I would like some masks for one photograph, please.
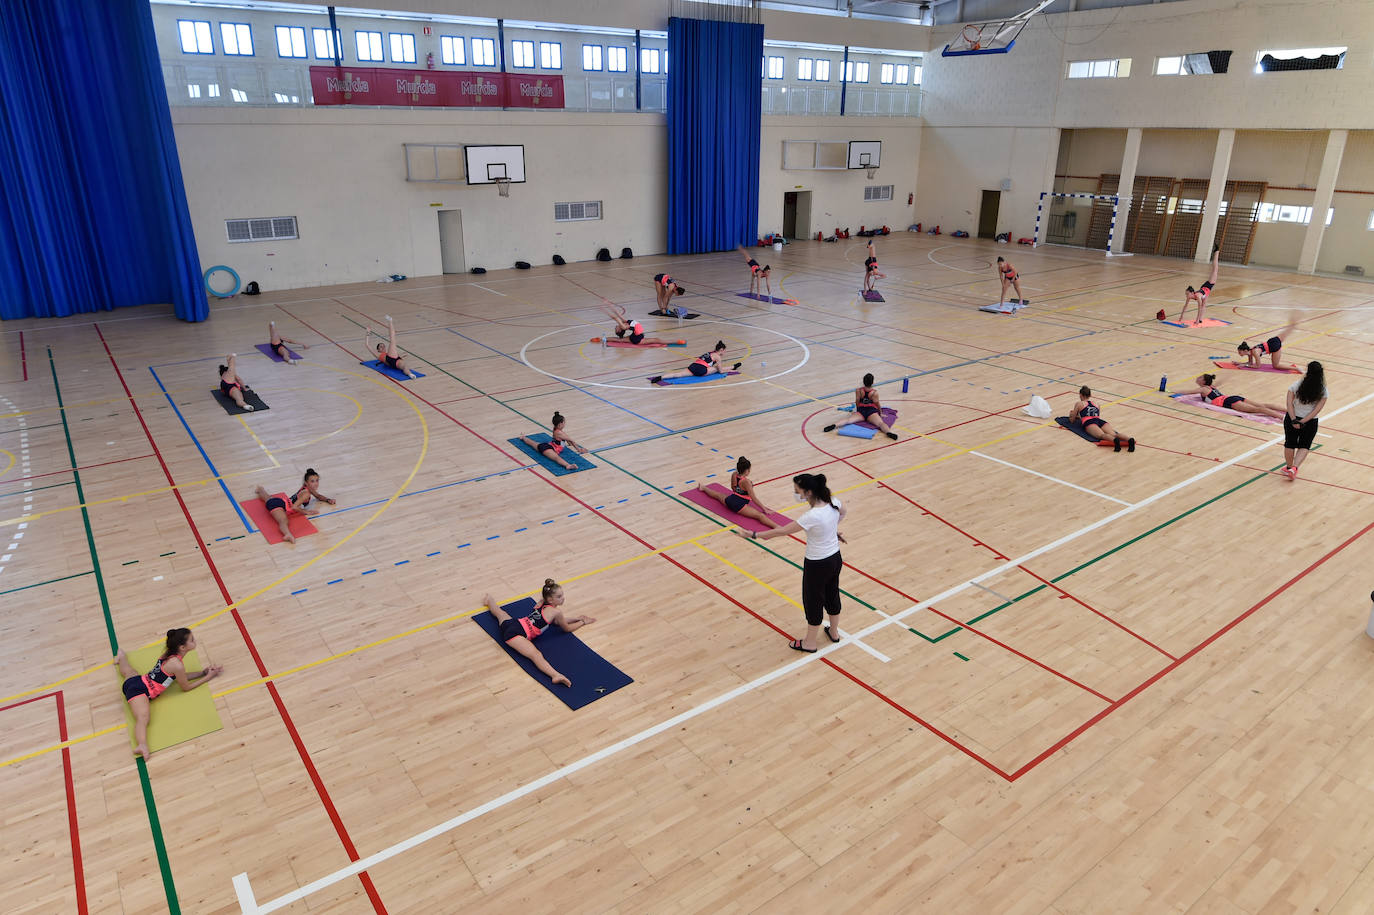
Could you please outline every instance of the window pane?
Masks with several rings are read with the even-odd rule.
[[[1079,78],[1085,78],[1091,76],[1091,62],[1083,61],[1075,61],[1070,63],[1069,67],[1068,78],[1074,79]]]
[[[641,49],[641,57],[640,68],[643,73],[659,73],[659,49],[647,48],[649,49]]]
[[[313,28],[312,32],[315,57],[319,59],[331,59],[335,58],[336,41],[338,37],[338,32],[331,34],[330,30],[321,28]]]
[[[815,79],[818,81],[829,81],[830,77],[830,61],[827,59],[817,59],[815,62]]]
[[[540,42],[540,66],[545,69],[562,69],[561,56],[561,43],[555,42]]]
[[[1162,57],[1158,59],[1156,70],[1156,75],[1176,75],[1180,72],[1182,61],[1182,57]]]
[[[868,62],[858,62],[855,69],[856,75],[855,81],[861,83],[867,83],[869,80],[869,66]]]
[[[894,66],[890,63],[882,63],[880,69],[880,82],[884,84],[889,84],[893,82],[893,78]]]
[[[813,59],[801,58],[798,61],[797,80],[811,80],[812,76]]]
[[[465,63],[465,50],[464,41],[461,36],[441,36],[441,57],[442,63],[452,65],[460,65]]]
[[[196,26],[195,22],[184,20],[180,20],[178,24],[180,37],[181,49],[184,53],[201,53],[197,45]]]
[[[896,70],[895,83],[905,85],[909,82],[909,65],[897,65]]]
[[[583,69],[587,71],[599,71],[603,69],[602,60],[603,48],[598,45],[583,45]]]
[[[1124,58],[1113,61],[1113,71],[1112,75],[1118,78],[1129,78],[1131,70],[1131,58]]]
[[[532,68],[534,64],[534,45],[532,41],[524,41],[518,40],[512,42],[512,66],[516,68]]]
[[[241,56],[253,56],[251,29],[247,24],[231,23],[221,23],[221,35],[223,46],[223,50],[226,55]]]
[[[912,83],[916,85],[920,85],[922,77],[922,65],[914,65],[913,68],[912,79]]]
[[[615,72],[627,72],[627,49],[624,47],[607,47],[608,69]]]

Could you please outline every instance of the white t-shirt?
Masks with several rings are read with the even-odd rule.
[[[841,513],[829,504],[822,504],[811,508],[796,520],[806,534],[805,558],[815,560],[824,559],[838,552],[840,548],[837,531]],[[838,500],[834,500],[836,507],[840,504]]]
[[[1297,395],[1301,380],[1293,383],[1288,390],[1295,394],[1293,405],[1294,418],[1300,420],[1304,419],[1315,407],[1316,403],[1307,403],[1301,400]],[[1321,396],[1318,400],[1325,399],[1328,395],[1327,388],[1324,387]]]

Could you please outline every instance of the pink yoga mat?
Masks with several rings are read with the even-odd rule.
[[[1194,394],[1189,394],[1176,397],[1179,402],[1202,407],[1209,410],[1237,416],[1263,424],[1274,425],[1282,425],[1282,420],[1265,414],[1247,413],[1214,405],[1203,401],[1200,395]]]
[[[768,530],[767,526],[756,520],[739,515],[726,508],[723,503],[696,489],[691,489],[678,494],[685,499],[715,513],[730,522],[746,530],[757,531]],[[768,515],[778,526],[785,526],[795,520],[778,512],[769,511]],[[706,487],[713,491],[724,493],[729,491],[727,487],[714,483]]]
[[[1164,320],[1162,323],[1186,329],[1200,327],[1216,327],[1229,326],[1231,322],[1217,320],[1211,318],[1207,318],[1200,322],[1195,321],[1184,323]]]
[[[1231,361],[1215,361],[1214,365],[1220,368],[1291,374],[1303,374],[1302,370],[1298,369],[1276,369],[1270,364],[1261,365],[1257,367],[1253,367],[1246,364],[1241,364]]]

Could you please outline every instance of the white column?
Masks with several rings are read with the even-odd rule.
[[[1121,254],[1129,225],[1130,200],[1136,175],[1142,135],[1141,128],[1128,128],[1120,175],[1120,179],[1117,192],[1120,199],[1118,214],[1111,250],[1115,254]]]
[[[1304,274],[1314,274],[1325,230],[1326,214],[1330,207],[1349,131],[1343,129],[1330,131],[1318,179],[1312,207],[1312,217],[1305,234],[1297,271]]]
[[[1210,262],[1218,221],[1220,205],[1229,171],[1229,165],[1235,138],[1235,129],[1226,128],[1219,130],[1209,186],[1202,216],[1202,221],[1195,252],[1195,262],[1202,263]]]

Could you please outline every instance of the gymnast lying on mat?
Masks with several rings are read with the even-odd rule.
[[[1113,441],[1115,451],[1120,452],[1123,441],[1127,443],[1129,452],[1134,452],[1136,442],[1133,437],[1128,437],[1116,430],[1100,416],[1100,408],[1091,401],[1091,389],[1087,386],[1082,386],[1079,392],[1079,399],[1069,413],[1069,419],[1080,423],[1085,431],[1095,438],[1104,441],[1109,440]]]
[[[594,623],[596,619],[586,616],[567,618],[561,609],[565,601],[563,589],[552,579],[546,579],[541,592],[541,600],[527,617],[513,618],[499,606],[490,594],[482,599],[497,622],[500,639],[508,646],[529,660],[556,685],[571,686],[571,681],[552,667],[532,642],[550,626],[557,626],[567,632],[574,632],[584,626]]]
[[[722,355],[727,347],[723,340],[718,342],[712,351],[701,355],[689,365],[685,371],[672,374],[655,376],[649,379],[650,383],[656,384],[664,379],[670,378],[701,377],[714,373],[725,374],[721,364]],[[738,370],[743,362],[736,362],[730,371]]]

